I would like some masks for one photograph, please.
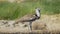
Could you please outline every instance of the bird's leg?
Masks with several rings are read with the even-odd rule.
[[[29,23],[30,27],[29,25],[31,32],[32,30],[32,22]]]

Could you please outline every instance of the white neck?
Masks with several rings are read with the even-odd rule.
[[[38,9],[36,9],[36,14],[39,18],[40,17],[40,13]]]

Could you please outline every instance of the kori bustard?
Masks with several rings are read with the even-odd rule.
[[[28,19],[24,19],[24,18],[21,20],[17,20],[15,24],[14,25],[20,22],[22,23],[25,22],[29,22],[29,26],[32,31],[32,22],[36,20],[40,19],[40,9],[38,8],[35,9],[35,14],[30,17],[29,18],[30,15],[27,16],[29,17],[24,17]]]

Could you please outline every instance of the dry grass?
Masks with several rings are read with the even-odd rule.
[[[33,27],[33,29],[38,28],[40,30],[41,27],[44,27],[45,30],[45,28],[49,31],[57,31],[55,32],[60,31],[60,14],[55,14],[57,15],[42,15],[40,20],[36,21],[36,22]],[[46,25],[46,26],[45,27],[45,25]]]
[[[56,14],[58,15],[43,15],[42,14],[41,19],[37,20],[34,22],[33,21],[32,28],[33,30],[31,31],[36,32],[40,32],[44,31],[45,33],[45,31],[56,32],[60,32],[60,14]],[[20,26],[12,27],[13,28],[7,27],[8,28],[4,27],[6,28],[0,28],[0,32],[11,32],[9,33],[14,32],[29,32],[30,30],[29,31],[28,27],[29,26],[25,27],[22,26],[26,24],[22,24],[20,23],[19,22]],[[27,25],[28,25],[28,24],[27,23]]]

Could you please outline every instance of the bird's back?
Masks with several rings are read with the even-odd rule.
[[[29,14],[27,15],[26,15],[16,20],[16,22],[21,22],[28,21],[34,19],[35,19],[36,16],[34,15]]]

